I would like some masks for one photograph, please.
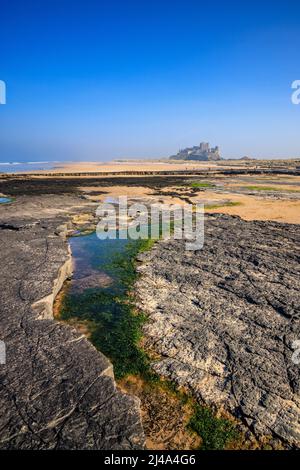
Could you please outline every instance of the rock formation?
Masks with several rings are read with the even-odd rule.
[[[136,284],[138,306],[150,316],[144,329],[146,347],[160,355],[160,359],[153,363],[153,368],[160,374],[191,390],[200,401],[228,411],[240,419],[257,437],[268,436],[273,443],[291,447],[300,447],[300,387],[299,366],[292,361],[293,341],[300,339],[299,315],[300,311],[299,292],[300,288],[299,249],[300,235],[299,226],[268,222],[246,222],[237,217],[214,215],[205,218],[205,244],[202,250],[194,252],[185,251],[185,241],[160,241],[153,250],[140,256],[142,263],[139,267],[140,277]]]
[[[0,207],[1,279],[0,338],[6,344],[6,365],[0,365],[0,449],[140,449],[144,447],[144,435],[141,423],[139,400],[118,390],[115,384],[112,365],[108,359],[95,349],[87,339],[73,328],[53,319],[52,306],[54,298],[71,269],[68,245],[64,236],[70,213],[83,209],[86,202],[76,197],[48,195],[28,198],[20,196],[13,206]]]

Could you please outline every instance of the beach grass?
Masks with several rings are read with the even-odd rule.
[[[246,189],[252,191],[260,191],[279,192],[286,192],[295,193],[299,192],[299,190],[280,188],[272,186],[265,186],[252,185],[248,186],[244,186],[243,189]]]
[[[189,422],[188,427],[202,438],[201,450],[221,450],[227,447],[231,443],[239,439],[239,434],[233,422],[225,418],[216,416],[211,409],[197,404],[194,407],[194,413]]]
[[[242,205],[242,203],[238,201],[228,201],[230,202],[226,202],[218,204],[209,204],[205,205],[205,209],[207,210],[211,210],[220,208],[225,207],[234,207]]]
[[[193,182],[191,185],[192,188],[197,189],[213,188],[216,186],[213,183],[209,182]]]

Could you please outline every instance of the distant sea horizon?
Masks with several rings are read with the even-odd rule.
[[[41,161],[37,162],[0,162],[0,173],[23,173],[30,171],[52,170],[57,164],[61,164],[63,162],[55,161]]]
[[[143,163],[141,162],[147,163],[154,162],[158,164],[163,164],[167,162],[169,158],[117,158],[110,160],[102,160],[96,161],[92,159],[87,161],[75,160],[67,160],[59,161],[61,160],[49,161],[30,161],[0,162],[0,174],[7,174],[26,173],[34,171],[52,170],[63,166],[63,164],[69,164],[73,163],[76,164],[80,163],[85,164],[91,163],[102,164],[114,164],[116,165],[124,163]],[[299,157],[283,157],[279,158],[254,158],[254,160],[292,160],[298,160]],[[243,159],[239,158],[223,158],[223,161],[230,160],[237,161]],[[178,161],[178,163],[187,163],[183,161]],[[190,161],[189,163],[198,163],[196,162]]]

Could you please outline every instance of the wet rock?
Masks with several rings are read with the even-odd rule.
[[[144,330],[146,346],[160,355],[160,359],[153,363],[153,368],[160,374],[190,389],[199,401],[225,409],[240,419],[257,436],[271,436],[288,446],[300,447],[300,427],[299,366],[292,361],[292,342],[300,338],[299,315],[300,311],[299,226],[267,222],[246,222],[237,217],[215,215],[206,217],[204,249],[194,252],[186,251],[184,241],[160,241],[152,251],[141,255],[140,277],[136,285],[138,306],[150,316]]]

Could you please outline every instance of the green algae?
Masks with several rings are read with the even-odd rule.
[[[61,319],[66,320],[73,318],[82,321],[86,321],[89,326],[91,343],[112,361],[116,378],[120,379],[129,374],[139,374],[148,379],[154,379],[155,374],[151,373],[149,357],[139,345],[142,335],[142,326],[147,319],[142,312],[137,311],[134,305],[134,300],[130,292],[136,279],[135,259],[138,254],[152,246],[155,240],[136,240],[121,244],[118,251],[113,254],[109,252],[107,260],[107,244],[103,241],[99,241],[98,251],[105,250],[101,258],[104,262],[100,269],[113,279],[113,284],[108,287],[90,288],[80,292],[76,293],[76,279],[74,290],[69,289],[63,299],[60,313]],[[92,250],[96,249],[92,243]]]

